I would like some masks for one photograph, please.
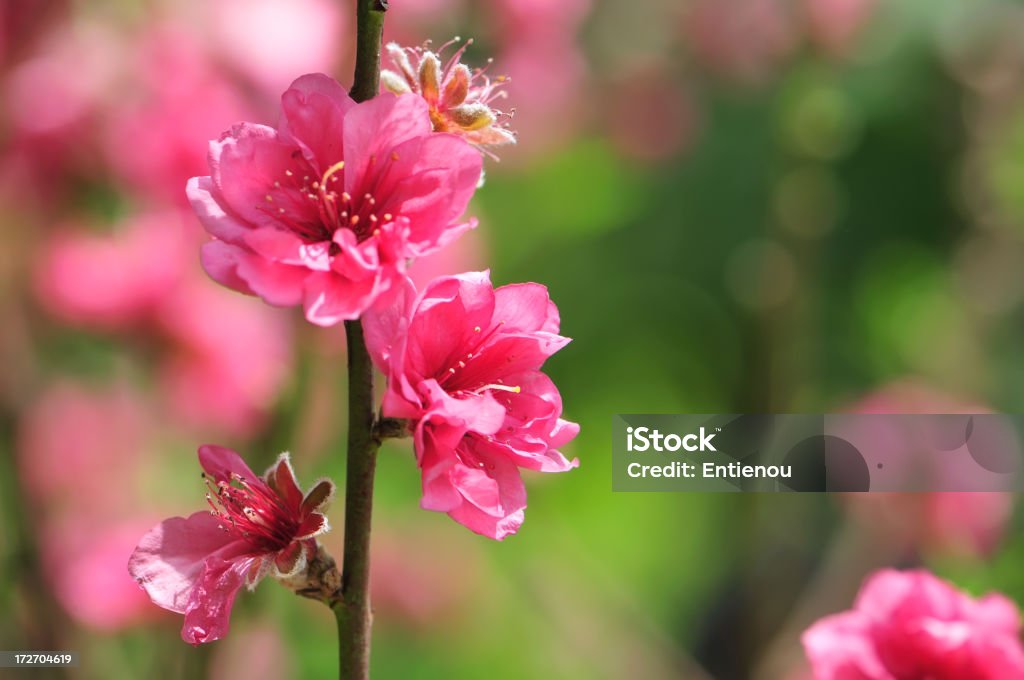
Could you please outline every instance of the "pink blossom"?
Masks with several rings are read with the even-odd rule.
[[[206,163],[204,143],[223,129],[224,125],[242,118],[247,108],[233,84],[223,76],[191,32],[181,26],[158,25],[147,28],[139,37],[137,46],[131,50],[133,59],[128,78],[132,85],[126,95],[111,100],[104,118],[106,125],[103,148],[108,161],[124,184],[141,190],[164,201],[185,201],[181,186],[191,177],[203,171]]]
[[[783,0],[741,0],[725,3],[715,0],[697,0],[685,9],[683,28],[687,42],[697,58],[713,71],[742,82],[757,83],[765,80],[773,74],[782,61],[790,55],[797,45],[797,33],[793,14]]]
[[[505,95],[505,90],[500,89],[506,80],[500,76],[492,81],[482,69],[471,70],[459,60],[472,41],[468,41],[450,57],[444,58],[443,53],[447,45],[440,48],[436,53],[426,48],[403,48],[395,43],[387,44],[387,50],[394,70],[385,69],[381,73],[381,86],[394,94],[414,93],[424,99],[428,106],[433,129],[438,132],[450,132],[461,136],[471,143],[485,148],[515,143],[515,135],[500,123],[501,113],[492,107],[492,102]]]
[[[874,10],[878,0],[803,0],[809,37],[826,51],[839,55],[849,52]]]
[[[876,536],[913,548],[965,555],[987,555],[998,547],[1013,512],[1014,494],[998,492],[934,492],[917,494],[881,493],[844,495],[843,502],[846,508],[857,521]],[[888,384],[866,395],[847,409],[851,412],[870,414],[901,414],[990,413],[991,409],[974,399],[947,393],[914,379],[903,379]],[[891,452],[891,459],[902,450],[914,447],[899,431],[878,429],[869,435],[877,451]],[[951,473],[941,468],[936,472],[946,474]]]
[[[473,147],[455,135],[432,133],[427,103],[420,97],[386,94],[356,105],[336,82],[321,73],[300,77],[282,97],[282,119],[277,129],[250,123],[238,124],[210,146],[211,176],[192,178],[187,193],[205,228],[218,239],[202,247],[204,269],[218,282],[277,306],[304,305],[307,320],[322,326],[357,317],[400,284],[408,259],[433,252],[476,223],[457,223],[479,182],[482,160]]]
[[[199,458],[210,492],[206,495],[212,510],[166,520],[145,534],[130,558],[128,569],[156,605],[185,615],[182,636],[185,641],[195,645],[220,639],[227,633],[231,608],[242,584],[253,589],[265,575],[284,578],[300,573],[316,549],[315,537],[330,529],[324,512],[334,494],[334,484],[322,479],[304,496],[296,482],[287,453],[281,455],[262,478],[255,475],[236,452],[219,446],[207,445],[199,448]]]
[[[141,395],[127,385],[116,385],[99,389],[65,381],[52,384],[24,411],[19,426],[17,451],[21,481],[31,500],[49,512],[72,511],[86,503],[92,511],[119,516],[122,494],[107,494],[111,481],[111,471],[117,471],[122,482],[131,478],[142,460],[152,433],[152,426]]]
[[[125,522],[104,522],[82,515],[82,506],[88,502],[81,497],[78,510],[43,528],[41,547],[44,570],[58,603],[78,622],[93,629],[105,631],[119,630],[152,617],[153,611],[146,598],[124,569],[124,558],[134,547],[140,532],[146,529],[146,520],[135,519]]]
[[[288,378],[292,360],[291,327],[287,321],[263,306],[247,304],[247,300],[214,285],[196,267],[166,298],[157,310],[154,322],[165,342],[158,370],[162,395],[175,415],[186,425],[200,428],[213,427],[220,431],[237,435],[251,433],[261,425],[274,405],[280,389]],[[245,338],[245,342],[228,342],[225,338]]]
[[[576,45],[572,33],[557,38],[519,41],[510,43],[499,55],[502,72],[516,88],[515,125],[527,147],[518,150],[532,153],[557,147],[565,143],[587,118],[589,110],[583,106],[584,87],[587,68],[586,60]]]
[[[121,328],[139,322],[175,287],[182,276],[188,245],[181,217],[173,212],[142,215],[130,219],[113,234],[97,234],[69,225],[58,228],[43,249],[35,273],[35,286],[39,302],[58,318],[73,323],[102,328]]]
[[[928,572],[883,570],[872,575],[862,587],[852,610],[823,618],[804,632],[802,640],[816,680],[899,680],[905,678],[928,678],[932,680],[1001,680],[1024,677],[1024,650],[1020,642],[1020,615],[1015,604],[1000,594],[990,594],[976,600]]]
[[[422,473],[422,508],[444,512],[475,532],[499,540],[517,531],[523,520],[527,496],[518,468],[550,472],[566,471],[578,465],[578,460],[568,461],[557,449],[577,436],[579,426],[561,418],[562,400],[553,382],[539,370],[546,359],[570,341],[559,335],[559,315],[544,286],[531,283],[493,288],[486,271],[436,279],[409,305],[406,314],[393,310],[366,318],[367,343],[376,363],[388,376],[388,386],[383,402],[383,415],[411,420],[416,454]]]
[[[347,15],[338,3],[331,0],[215,0],[206,4],[210,15],[205,24],[209,27],[211,46],[223,53],[231,64],[267,93],[277,93],[289,83],[296,73],[332,70],[340,51],[338,45],[344,32]]]

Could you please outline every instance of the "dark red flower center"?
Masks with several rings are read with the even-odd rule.
[[[281,499],[264,483],[258,480],[251,482],[234,473],[230,482],[222,481],[215,483],[206,478],[208,488],[207,499],[214,513],[221,521],[221,528],[252,543],[261,550],[268,552],[280,550],[286,547],[296,538],[301,522],[298,514],[289,510]]]

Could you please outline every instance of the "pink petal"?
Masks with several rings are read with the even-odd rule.
[[[245,236],[244,243],[261,257],[284,264],[300,266],[313,270],[326,271],[330,269],[329,242],[307,243],[291,232],[274,228],[261,228],[249,231]]]
[[[877,655],[871,640],[868,622],[864,616],[854,611],[823,618],[803,633],[802,642],[816,679],[825,680],[897,680],[883,666]]]
[[[307,321],[324,327],[334,325],[344,320],[357,319],[374,300],[378,281],[374,276],[358,281],[349,280],[333,272],[315,272],[308,277],[305,282],[303,298]]]
[[[432,134],[432,127],[426,102],[416,95],[397,96],[389,93],[385,93],[353,107],[346,113],[343,132],[345,153],[348,160],[345,170],[345,189],[354,196],[359,196],[357,182],[361,184],[372,166],[383,167],[390,158],[390,153],[394,148],[407,140]]]
[[[369,351],[376,367],[383,372],[388,372],[388,363],[393,349],[401,341],[408,324],[408,315],[416,292],[410,278],[404,276],[397,280],[397,291],[390,305],[376,305],[363,316],[364,337]]]
[[[301,301],[305,284],[311,272],[305,267],[278,263],[259,256],[247,250],[219,241],[213,241],[202,245],[200,257],[203,268],[215,281],[240,292],[258,296],[269,304],[277,306],[292,306]]]
[[[450,364],[476,348],[485,329],[489,329],[495,300],[486,271],[438,279],[428,285],[417,302],[409,328],[405,361],[406,367],[422,377],[436,376],[447,370]]]
[[[503,380],[508,376],[526,371],[537,370],[542,366],[546,359],[569,343],[570,339],[549,333],[538,332],[530,334],[501,335],[481,349],[459,374],[459,383],[471,385],[488,384]]]
[[[494,318],[495,322],[504,322],[504,327],[510,332],[526,332],[543,331],[551,333],[559,333],[559,316],[557,308],[551,300],[546,287],[535,283],[523,283],[503,286],[495,289],[495,305]]]
[[[266,126],[242,122],[234,127],[217,141],[211,142],[210,159],[211,175],[215,189],[230,213],[255,226],[279,227],[278,210],[284,209],[290,220],[301,223],[315,223],[319,221],[318,208],[298,191],[280,191],[275,189],[274,182],[285,182],[288,170],[299,176],[310,173],[309,167],[296,146],[280,139],[276,131]],[[272,190],[274,197],[274,203],[267,202],[267,197]]]
[[[505,409],[490,393],[460,398],[451,397],[434,379],[423,382],[420,388],[428,403],[428,418],[433,423],[444,422],[449,425],[460,429],[486,435],[493,434],[498,431],[505,419]]]
[[[251,482],[257,480],[258,478],[239,455],[234,451],[225,447],[214,445],[203,445],[198,449],[200,465],[216,482],[231,481],[233,474]]]
[[[200,511],[186,518],[176,517],[165,520],[143,536],[128,562],[128,570],[155,604],[172,611],[184,613],[188,606],[191,590],[200,577],[206,560],[212,555],[235,556],[244,552],[245,546],[220,528],[220,521],[210,511]]]
[[[192,590],[186,607],[182,635],[183,640],[194,645],[205,643],[220,639],[228,633],[230,613],[236,596],[254,562],[253,558],[245,559],[222,559],[218,557],[211,557],[206,562],[203,569]]]
[[[418,255],[428,254],[452,238],[445,232],[453,227],[462,232],[473,224],[457,225],[453,224],[464,212],[478,185],[482,167],[482,158],[479,152],[464,140],[453,135],[435,134],[411,139],[397,146],[368,170],[368,176],[352,191],[371,191],[381,202],[379,210],[408,218],[412,227],[410,239]]]
[[[240,243],[252,227],[228,214],[214,196],[214,185],[211,176],[189,178],[186,188],[186,194],[199,220],[208,233],[217,238],[232,243]]]
[[[282,117],[280,128],[283,134],[292,138],[298,143],[307,159],[321,174],[334,164],[344,159],[343,144],[343,133],[346,113],[356,104],[335,80],[323,74],[306,74],[295,80],[282,96]]]

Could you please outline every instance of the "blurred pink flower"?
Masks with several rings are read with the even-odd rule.
[[[338,59],[341,36],[345,35],[347,12],[342,11],[343,6],[331,0],[216,0],[208,3],[210,39],[213,48],[220,50],[234,67],[267,93],[278,93],[288,85],[297,73],[318,72],[332,72]]]
[[[104,148],[108,162],[119,175],[122,182],[164,201],[184,202],[185,198],[183,187],[189,178],[203,171],[206,165],[205,143],[228,125],[246,117],[247,108],[231,82],[223,76],[191,31],[175,25],[156,25],[145,29],[131,53],[133,58],[127,79],[133,84],[124,95],[110,102],[105,120]]]
[[[24,411],[19,427],[18,442],[18,461],[22,481],[31,501],[53,513],[76,508],[87,497],[92,512],[102,512],[108,503],[118,508],[118,495],[105,493],[112,481],[116,483],[127,481],[142,460],[152,426],[141,396],[126,385],[92,388],[66,381],[53,384]],[[112,479],[111,470],[117,470],[117,476]]]
[[[94,114],[114,85],[117,73],[119,44],[116,36],[107,29],[97,25],[81,23],[76,25],[60,25],[41,39],[34,55],[14,67],[3,82],[3,104],[15,133],[36,135],[66,133],[65,139],[70,142],[75,141],[72,126],[83,123]]]
[[[82,512],[88,500],[79,496],[76,510],[47,525],[42,533],[41,548],[44,569],[58,603],[81,625],[103,631],[119,630],[153,617],[154,611],[146,597],[124,568],[125,556],[131,553],[141,532],[149,526],[149,520],[137,519],[114,523],[98,522]]]
[[[239,124],[210,145],[211,176],[192,178],[187,192],[202,223],[217,240],[203,246],[202,258],[205,269],[218,282],[278,306],[304,305],[307,320],[320,326],[358,317],[401,282],[407,259],[433,252],[476,223],[457,223],[478,183],[482,158],[469,144],[454,135],[433,134],[426,103],[418,97],[385,94],[356,105],[336,82],[321,73],[300,77],[282,97],[283,116],[278,129],[247,123]]]
[[[586,69],[584,58],[574,43],[574,36],[568,35],[558,40],[512,42],[500,53],[501,75],[507,77],[515,91],[516,106],[512,120],[517,130],[517,140],[527,153],[534,153],[564,144],[582,124],[586,117],[582,99]]]
[[[250,625],[235,630],[230,637],[214,647],[207,677],[211,680],[278,680],[289,677],[293,674],[294,662],[287,642],[280,629],[269,620],[265,620],[254,626]]]
[[[269,309],[251,305],[209,282],[199,269],[195,255],[200,233],[190,234],[180,210],[138,215],[122,225],[113,234],[101,235],[68,228],[59,229],[43,247],[34,274],[37,297],[44,308],[62,321],[86,327],[137,334],[142,331],[157,344],[162,388],[174,414],[190,426],[212,426],[223,432],[245,435],[260,425],[287,377],[292,356],[289,322]],[[245,337],[245,342],[224,342],[230,337]]]
[[[168,401],[174,413],[187,424],[199,427],[213,426],[229,433],[245,435],[258,427],[274,404],[280,388],[288,380],[292,355],[290,326],[285,318],[216,287],[197,272],[190,272],[181,285],[170,294],[158,310],[157,322],[168,342],[159,370],[163,395]]]
[[[501,68],[495,75],[506,76],[515,90],[515,107],[512,122],[520,134],[517,139],[521,147],[510,159],[547,150],[565,143],[585,120],[587,110],[583,106],[586,62],[577,43],[580,26],[592,8],[592,0],[495,0],[490,16],[492,37],[501,47],[496,58]]]
[[[120,226],[115,234],[99,234],[74,226],[59,227],[41,250],[41,258],[35,269],[35,287],[39,301],[50,313],[67,322],[101,328],[120,328],[139,322],[160,303],[182,278],[189,244],[185,234],[182,215],[174,212],[139,215]]]
[[[523,520],[527,497],[518,467],[547,472],[562,472],[578,466],[556,450],[576,436],[579,426],[561,418],[561,397],[551,380],[539,370],[544,361],[570,341],[559,335],[559,312],[541,284],[519,284],[493,289],[486,271],[436,279],[412,302],[366,319],[366,337],[373,359],[389,379],[382,407],[384,416],[411,419],[417,459],[422,472],[422,508],[443,512],[477,533],[499,540],[517,531]]]
[[[200,511],[188,517],[169,518],[146,533],[131,556],[128,569],[156,605],[185,615],[181,638],[194,645],[221,639],[228,631],[230,613],[236,594],[243,584],[253,589],[268,573],[283,579],[301,572],[316,549],[315,537],[330,530],[324,511],[333,498],[334,484],[329,480],[319,480],[305,496],[297,484],[287,454],[283,454],[263,477],[257,477],[234,450],[208,445],[199,448],[199,458],[210,492],[206,497],[214,511]]]
[[[501,28],[504,37],[511,39],[515,36],[531,41],[548,39],[560,40],[575,33],[592,8],[592,0],[496,0],[493,4],[495,21]]]
[[[677,78],[663,66],[654,64],[632,69],[617,78],[608,86],[618,94],[610,100],[606,110],[611,139],[622,152],[641,161],[659,161],[676,155],[692,141],[698,122],[697,106],[682,88]]]
[[[1013,494],[997,492],[977,492],[945,493],[937,492],[917,494],[881,493],[844,495],[843,503],[857,520],[880,535],[915,547],[967,555],[988,555],[997,547],[1004,534],[1013,511],[1014,499]],[[905,380],[892,383],[866,396],[846,410],[855,413],[903,414],[990,413],[990,409],[972,400],[945,393],[914,380]]]
[[[899,678],[928,678],[932,680],[1003,680],[1024,676],[1024,651],[1019,638],[1021,623],[1017,606],[1001,594],[991,594],[976,600],[925,571],[903,572],[884,570],[872,575],[864,584],[852,610],[820,619],[803,634],[803,644],[813,670],[815,680],[895,680]]]
[[[374,608],[383,619],[428,631],[457,617],[479,595],[476,591],[483,581],[482,570],[486,568],[481,561],[475,537],[462,533],[441,532],[435,527],[417,525],[398,532],[384,527],[374,532],[371,584]],[[416,569],[409,569],[409,563],[416,564]]]
[[[471,70],[460,60],[472,41],[468,41],[450,57],[443,56],[447,45],[443,46],[436,52],[423,48],[404,48],[395,43],[387,44],[387,50],[393,70],[385,69],[381,71],[381,87],[397,95],[413,93],[423,98],[428,106],[431,123],[435,132],[451,132],[478,146],[491,147],[515,143],[515,135],[500,122],[501,112],[492,107],[493,101],[504,96],[506,91],[501,89],[505,79],[500,76],[493,81],[487,76],[484,69]]]
[[[811,40],[827,52],[837,55],[844,55],[850,51],[876,6],[878,0],[803,0],[808,33]]]
[[[698,60],[714,72],[739,81],[758,83],[773,75],[780,64],[795,49],[798,37],[792,13],[788,5],[780,0],[737,0],[726,3],[715,0],[692,0],[685,8],[683,27],[686,43]]]

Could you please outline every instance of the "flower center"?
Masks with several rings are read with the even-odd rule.
[[[264,198],[266,205],[261,208],[309,243],[331,242],[330,253],[334,255],[341,251],[334,237],[339,230],[346,229],[354,234],[358,243],[379,234],[380,226],[395,220],[391,213],[381,211],[375,194],[380,193],[393,165],[400,158],[394,153],[390,154],[388,164],[377,173],[367,190],[355,196],[342,189],[345,161],[340,161],[332,165],[317,178],[311,175],[309,166],[298,151],[293,155],[302,167],[286,169],[283,177],[275,182]],[[311,212],[303,203],[314,204],[315,212]],[[369,171],[376,162],[376,157],[371,155]]]
[[[522,389],[518,386],[505,385],[500,377],[486,385],[480,378],[471,371],[473,359],[478,359],[487,349],[486,345],[498,332],[504,325],[505,321],[499,321],[485,333],[480,326],[474,327],[474,333],[478,336],[472,344],[472,351],[466,353],[455,358],[437,380],[439,385],[445,388],[447,392],[456,396],[460,394],[479,396],[486,391],[498,391],[518,394]]]
[[[236,536],[258,544],[261,548],[269,550],[280,550],[291,543],[299,527],[298,518],[288,511],[278,496],[264,484],[260,482],[251,483],[236,474],[232,474],[231,482],[221,481],[215,484],[204,475],[208,489],[207,500],[214,514],[221,522],[221,528]]]

